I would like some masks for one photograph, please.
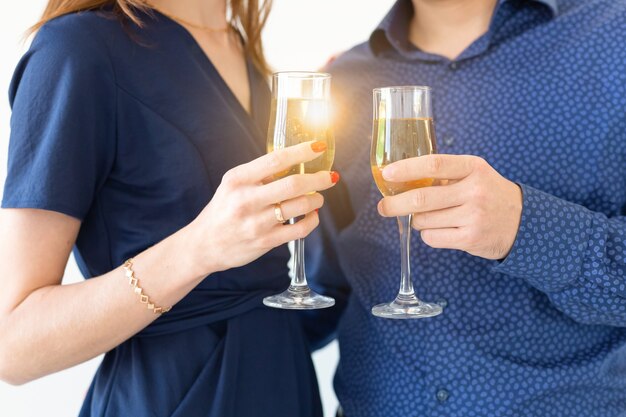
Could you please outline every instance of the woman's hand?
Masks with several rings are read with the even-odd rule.
[[[128,284],[123,268],[118,267],[102,275],[71,285],[60,285],[67,260],[80,229],[81,221],[64,214],[40,209],[2,209],[0,213],[0,353],[0,379],[15,384],[20,384],[80,363],[108,351],[134,335],[158,317],[148,310]],[[319,224],[316,209],[323,205],[323,197],[315,192],[331,187],[338,178],[337,173],[321,172],[314,174],[294,175],[272,182],[273,176],[298,164],[318,158],[324,150],[319,143],[306,143],[272,153],[235,168],[227,173],[211,201],[196,219],[187,226],[135,256],[134,269],[146,294],[163,306],[174,305],[184,297],[210,273],[249,263],[274,247],[307,234]],[[284,225],[276,220],[273,204],[281,202],[284,218],[307,215],[295,225]]]
[[[336,172],[321,171],[314,174],[299,174],[272,181],[273,177],[301,163],[308,162],[318,157],[326,150],[324,142],[308,142],[273,152],[227,171],[211,201],[201,213],[188,227],[192,241],[191,248],[197,255],[201,275],[244,265],[256,259],[273,248],[293,240],[307,236],[319,223],[317,211],[324,204],[323,196],[317,192],[331,187],[340,179]],[[283,217],[287,219],[305,215],[303,219],[292,225],[279,222],[276,217],[275,206],[279,202]]]
[[[422,240],[431,247],[457,249],[488,259],[502,259],[508,254],[515,240],[520,222],[522,207],[522,198],[520,186],[503,177],[482,158],[466,155],[446,155],[438,154],[407,159],[388,165],[383,171],[383,175],[386,180],[400,182],[426,178],[432,178],[450,181],[445,185],[415,189],[392,197],[385,197],[378,205],[379,213],[384,216],[397,216],[413,214],[412,226],[421,232]]]

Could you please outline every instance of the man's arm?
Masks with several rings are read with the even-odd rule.
[[[497,261],[495,271],[523,279],[549,296],[555,306],[575,320],[583,323],[619,326],[626,326],[626,218],[623,214],[610,218],[604,214],[591,211],[582,206],[553,196],[522,184],[518,185],[504,178],[484,160],[470,155],[428,155],[397,162],[386,167],[382,174],[390,181],[405,181],[420,178],[435,178],[449,181],[448,185],[436,186],[418,189],[383,199],[379,205],[379,212],[386,217],[413,213],[413,226],[420,230],[424,242],[432,247],[462,250],[477,256]]]
[[[536,288],[546,293],[557,308],[581,323],[626,327],[626,205],[621,215],[610,218],[603,214],[591,211],[579,205],[558,198],[522,184],[524,206],[519,230],[514,244],[508,256],[493,269],[497,272],[524,279]]]

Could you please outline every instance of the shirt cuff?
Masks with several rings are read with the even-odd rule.
[[[520,225],[515,241],[510,252],[506,258],[495,265],[494,271],[522,278],[541,291],[550,292],[558,291],[568,286],[580,277],[593,222],[593,213],[584,207],[548,194],[526,185],[520,183],[523,195],[523,206]]]

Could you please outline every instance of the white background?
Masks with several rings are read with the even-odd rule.
[[[332,56],[365,39],[392,4],[391,0],[274,0],[274,8],[265,33],[266,51],[269,62],[278,70],[314,70],[319,68]],[[97,359],[20,387],[12,387],[0,382],[0,417],[73,416],[77,415],[82,399],[100,359]],[[36,21],[45,5],[45,0],[0,2],[0,185],[4,182],[6,171],[6,156],[8,143],[10,111],[6,93],[14,67],[27,45],[20,42],[25,29]],[[326,416],[334,416],[337,402],[332,389],[332,378],[338,357],[337,345],[333,343],[325,349],[314,354]],[[64,281],[68,283],[82,279],[72,259],[68,266]]]

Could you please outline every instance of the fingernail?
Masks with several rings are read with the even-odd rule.
[[[313,151],[318,153],[321,152],[325,151],[327,149],[327,145],[325,142],[321,141],[316,141],[311,144],[311,147]]]
[[[330,173],[331,181],[334,185],[335,184],[340,180],[340,175],[339,173],[335,171],[331,171]]]
[[[388,166],[384,168],[382,172],[383,178],[387,180],[391,180],[393,178],[394,172],[394,167],[392,166]]]
[[[315,212],[319,214],[319,209],[315,209]]]

